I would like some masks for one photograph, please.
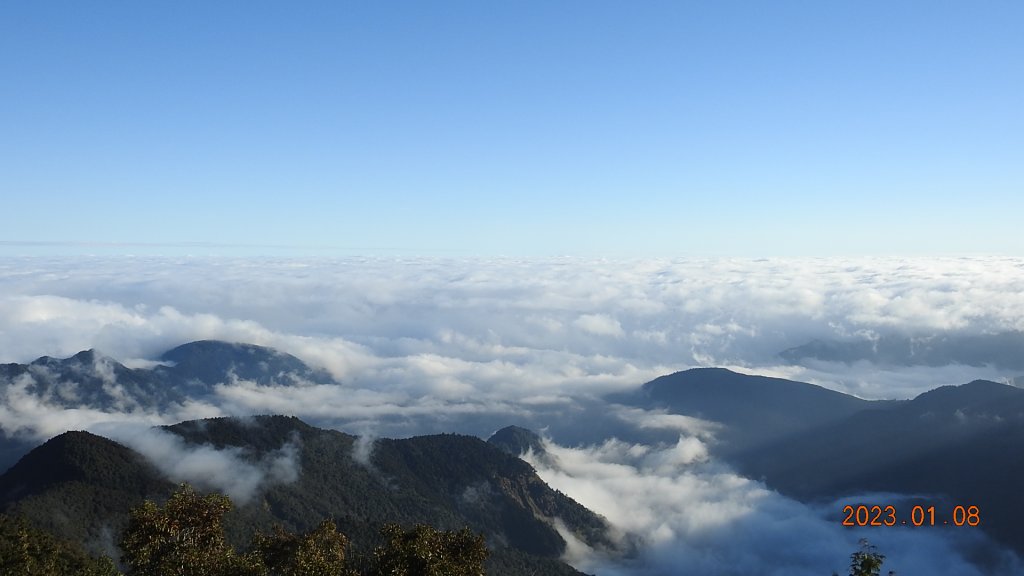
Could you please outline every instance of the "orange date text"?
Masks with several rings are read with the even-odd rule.
[[[860,505],[844,505],[842,525],[854,527],[881,526],[915,526],[913,527],[950,525],[957,526],[979,526],[981,522],[981,513],[979,507],[974,505],[966,506],[959,505],[955,506],[946,514],[942,512],[936,513],[936,506],[926,506],[916,505],[910,508],[908,514],[906,510],[901,512],[893,505]]]

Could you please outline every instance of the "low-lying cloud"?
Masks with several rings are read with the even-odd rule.
[[[219,448],[209,445],[190,445],[179,436],[159,428],[133,429],[118,426],[106,432],[110,437],[132,448],[144,456],[152,463],[169,479],[176,482],[187,482],[205,490],[217,491],[227,495],[236,503],[242,505],[246,504],[264,488],[272,485],[292,483],[298,479],[301,470],[299,460],[300,440],[295,436],[279,448],[257,457],[249,456],[243,449],[231,447]]]
[[[223,412],[218,407],[198,401],[188,401],[163,412],[148,410],[135,406],[131,409],[103,408],[86,406],[66,407],[67,398],[56,398],[52,395],[41,397],[34,392],[35,380],[32,375],[26,374],[0,384],[0,431],[10,436],[42,441],[69,430],[86,430],[96,432],[116,425],[129,424],[144,426],[153,426],[175,423],[181,420],[221,416]],[[127,402],[122,404],[117,408],[123,408]]]
[[[1024,260],[1004,258],[817,260],[500,260],[382,259],[288,260],[118,258],[53,259],[4,258],[0,270],[0,361],[27,362],[41,355],[66,356],[94,347],[122,361],[150,360],[177,344],[198,339],[222,339],[274,346],[327,369],[338,378],[355,386],[447,397],[599,393],[636,385],[651,377],[686,367],[716,365],[779,373],[870,397],[902,397],[968,377],[1013,378],[1021,375],[990,368],[933,367],[929,369],[819,363],[783,364],[777,352],[816,339],[870,338],[878,334],[975,334],[1024,329]]]
[[[879,528],[851,529],[840,526],[840,503],[818,509],[796,502],[707,459],[707,451],[698,437],[681,436],[676,443],[652,446],[609,440],[600,445],[568,448],[545,441],[546,457],[525,456],[549,485],[566,493],[585,506],[605,516],[616,531],[623,548],[634,550],[627,558],[588,548],[583,543],[572,541],[565,559],[584,572],[606,575],[659,576],[682,574],[817,576],[845,572],[851,553],[859,549],[858,539],[868,538],[887,558],[883,572],[894,569],[897,574],[943,576],[1019,575],[1024,568],[1013,555],[998,556],[997,565],[981,569],[970,561],[980,552],[990,552],[994,546],[977,530],[929,528]]]
[[[86,429],[120,439],[166,466],[168,476],[220,490],[243,502],[269,483],[288,481],[297,470],[290,447],[259,461],[236,451],[187,446],[159,431],[118,437],[116,431],[221,415],[288,414],[372,437],[456,431],[482,435],[511,423],[547,429],[554,440],[577,448],[550,446],[553,461],[535,463],[547,481],[608,518],[638,554],[631,559],[611,558],[572,542],[570,557],[578,566],[608,574],[827,574],[844,569],[861,536],[876,542],[899,574],[978,574],[964,559],[981,532],[845,531],[829,514],[782,497],[712,460],[717,424],[693,418],[605,404],[602,395],[633,389],[658,376],[696,366],[724,366],[738,371],[803,380],[867,398],[908,398],[938,386],[984,378],[1008,381],[1024,376],[998,367],[961,365],[893,366],[870,362],[783,361],[778,352],[815,340],[877,340],[882,336],[978,335],[1024,330],[1024,259],[995,258],[747,260],[721,259],[620,261],[571,259],[519,260],[367,259],[1,258],[0,263],[0,361],[25,363],[43,355],[66,357],[92,347],[132,367],[153,367],[162,352],[191,340],[216,339],[272,346],[329,371],[341,384],[263,385],[237,378],[214,384],[206,396],[159,409],[125,400],[115,407],[73,406],[74,386],[58,387],[49,398],[33,393],[31,376],[0,382],[0,428],[8,435],[41,440],[70,429]],[[669,443],[652,445],[609,439],[625,428],[657,432]],[[357,455],[369,462],[372,441]],[[115,375],[109,373],[112,394],[119,390]]]

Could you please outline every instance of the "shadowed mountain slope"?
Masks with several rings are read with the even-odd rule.
[[[865,410],[839,421],[738,454],[735,458],[742,472],[756,478],[764,478],[771,487],[803,500],[825,499],[865,492],[893,492],[930,495],[948,501],[951,505],[980,506],[985,530],[1024,554],[1024,530],[1020,528],[1019,514],[1024,508],[1024,491],[1020,491],[1020,480],[1024,475],[1024,390],[990,381],[976,381],[958,386],[946,386],[921,394],[917,398],[886,410]]]
[[[81,543],[94,551],[110,553],[114,542],[112,535],[119,532],[127,523],[129,510],[147,498],[164,497],[175,487],[139,454],[111,440],[85,432],[73,431],[56,436],[30,452],[0,477],[0,512],[24,516],[36,526],[62,538]]]
[[[708,419],[724,424],[716,449],[746,476],[763,480],[771,487],[802,501],[828,501],[849,495],[876,492],[925,495],[936,506],[980,506],[983,516],[982,529],[1024,555],[1024,529],[1020,528],[1019,514],[1024,508],[1024,491],[1019,490],[1020,478],[1024,477],[1024,389],[988,381],[936,388],[909,401],[866,401],[808,384],[779,379],[738,374],[722,369],[695,369],[662,377],[645,384],[638,392],[612,400]]]
[[[197,381],[208,385],[228,381],[234,378],[256,382],[261,385],[288,384],[302,381],[323,384],[336,383],[327,371],[312,368],[294,356],[274,349],[255,345],[211,340],[203,340],[181,345],[163,354],[159,360],[171,363],[171,366],[158,366],[155,371],[166,376],[168,380],[180,382]]]
[[[645,384],[635,393],[609,397],[612,401],[652,409],[665,409],[670,412],[723,423],[727,427],[720,436],[726,443],[722,448],[728,452],[747,448],[844,418],[873,405],[886,406],[891,404],[867,401],[811,384],[775,378],[742,374],[720,368],[698,368],[662,376]]]
[[[253,499],[228,514],[227,533],[236,544],[247,543],[255,530],[269,531],[275,523],[296,531],[308,531],[324,518],[333,519],[358,548],[367,549],[375,543],[380,526],[387,522],[427,523],[444,530],[467,526],[485,535],[494,552],[488,568],[492,574],[576,574],[559,560],[567,545],[552,524],[556,517],[582,541],[610,548],[604,520],[561,493],[548,488],[528,464],[473,436],[439,435],[398,440],[380,439],[371,444],[341,432],[314,428],[292,417],[270,416],[243,419],[225,418],[186,422],[166,428],[190,444],[227,448],[255,463],[266,461],[266,456],[288,445],[296,448],[297,479],[264,486]],[[136,453],[113,442],[87,433],[65,433],[38,447],[0,478],[0,511],[28,512],[31,520],[55,534],[108,553],[131,507],[145,498],[165,498],[174,487]]]

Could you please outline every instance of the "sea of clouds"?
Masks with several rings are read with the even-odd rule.
[[[863,534],[838,529],[835,510],[810,507],[779,496],[756,481],[739,477],[709,455],[715,424],[603,404],[601,395],[633,389],[660,375],[697,366],[715,366],[806,381],[867,398],[909,398],[940,385],[961,384],[977,378],[1008,380],[1021,376],[992,366],[879,366],[867,362],[786,364],[777,353],[816,339],[876,338],[880,335],[972,335],[1024,330],[1024,260],[1011,258],[853,259],[680,259],[676,260],[359,258],[322,259],[97,257],[0,259],[0,362],[28,362],[42,355],[66,357],[92,347],[130,366],[149,367],[163,351],[192,340],[217,339],[272,346],[329,371],[342,385],[261,386],[236,379],[218,384],[210,397],[158,413],[140,407],[122,411],[65,408],[34,396],[16,382],[3,387],[0,422],[5,431],[44,439],[67,429],[88,429],[125,439],[154,458],[173,463],[177,480],[191,476],[244,498],[265,483],[294,480],[290,448],[233,476],[238,455],[210,450],[192,454],[167,437],[124,432],[138,427],[217,415],[292,414],[369,437],[458,430],[483,435],[505,424],[522,424],[561,433],[550,447],[557,460],[535,463],[545,480],[606,516],[623,536],[641,547],[633,560],[610,559],[574,543],[569,556],[580,567],[615,574],[732,573],[826,574],[843,569],[860,536],[884,541],[887,555],[907,566],[899,574],[975,574],[963,559],[980,535],[905,530]],[[610,438],[585,442],[569,430],[603,420],[676,433],[679,440],[654,445]]]
[[[340,380],[377,389],[405,388],[444,396],[515,393],[515,400],[633,387],[657,375],[694,366],[721,366],[800,379],[869,398],[907,398],[937,385],[963,383],[963,378],[1017,376],[973,367],[899,370],[873,366],[786,366],[776,354],[814,339],[869,337],[874,334],[977,334],[1024,329],[1024,260],[1011,258],[738,260],[734,259],[637,260],[535,259],[253,259],[109,257],[47,258],[4,257],[0,267],[0,362],[26,362],[42,355],[64,357],[92,347],[122,361],[145,363],[169,348],[191,340],[213,338],[271,345],[329,369]]]

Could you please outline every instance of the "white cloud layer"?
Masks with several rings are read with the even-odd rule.
[[[304,260],[97,258],[67,259],[3,258],[0,269],[0,361],[25,362],[44,354],[63,357],[93,346],[120,360],[149,360],[172,346],[195,339],[216,338],[275,346],[323,367],[353,385],[447,398],[478,396],[520,397],[609,390],[631,386],[663,373],[698,365],[728,365],[756,371],[773,370],[867,397],[905,397],[941,384],[959,383],[966,377],[1015,377],[992,369],[881,369],[875,366],[783,366],[777,352],[813,340],[890,332],[913,334],[942,332],[971,334],[1024,329],[1024,260],[1004,258],[825,260],[510,260],[370,259]]]
[[[71,428],[102,433],[220,415],[291,414],[370,435],[402,435],[446,431],[486,432],[511,423],[625,424],[679,435],[679,441],[659,448],[612,441],[590,448],[552,448],[559,465],[538,464],[546,480],[610,519],[624,537],[641,545],[636,563],[606,560],[576,542],[571,549],[579,566],[600,569],[602,574],[827,574],[844,568],[859,536],[880,537],[839,531],[822,513],[781,497],[709,460],[707,446],[718,425],[696,419],[595,403],[600,394],[630,389],[663,374],[696,366],[725,366],[741,371],[808,381],[868,398],[907,398],[934,387],[982,378],[1007,379],[1022,375],[962,365],[892,368],[861,362],[850,365],[822,362],[786,365],[776,354],[814,339],[934,334],[973,335],[1024,329],[1024,260],[1008,258],[825,260],[500,260],[376,259],[300,260],[111,258],[0,258],[0,362],[27,362],[45,354],[63,358],[92,347],[133,366],[151,366],[160,353],[194,339],[218,339],[272,346],[330,371],[343,385],[263,386],[237,379],[215,385],[210,397],[157,413],[151,408],[124,405],[120,411],[62,407],[57,400],[30,394],[31,378],[0,385],[0,425],[7,433],[43,439]],[[167,467],[168,475],[214,487],[244,501],[267,483],[292,478],[287,446],[274,459],[254,462],[229,451],[187,449],[160,433],[124,436],[123,440]],[[883,535],[891,562],[903,574],[974,574],[943,535],[897,530]],[[57,387],[59,393],[74,395],[73,386]]]

